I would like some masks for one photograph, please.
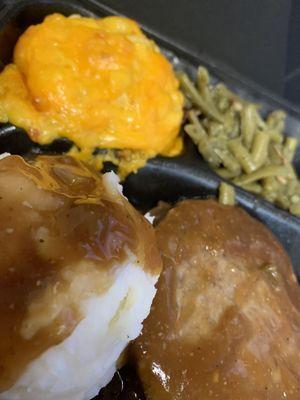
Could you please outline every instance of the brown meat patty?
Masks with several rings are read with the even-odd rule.
[[[233,400],[300,399],[300,291],[288,255],[270,231],[240,208],[224,206],[212,200],[187,200],[179,203],[160,221],[156,228],[158,243],[163,259],[164,269],[159,281],[157,294],[150,315],[146,321],[143,333],[134,346],[134,355],[147,397],[152,400],[191,400],[208,399]]]

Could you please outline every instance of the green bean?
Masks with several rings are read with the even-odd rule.
[[[178,78],[182,87],[187,94],[190,100],[197,106],[198,106],[203,113],[204,114],[210,117],[219,122],[223,122],[223,118],[219,112],[215,109],[208,106],[187,75],[183,73],[178,73]]]
[[[283,153],[285,162],[291,162],[293,159],[298,145],[298,141],[296,138],[292,137],[287,137],[284,144]]]
[[[199,112],[198,112],[194,110],[190,110],[187,114],[188,120],[189,120],[191,124],[193,124],[198,127],[198,126],[202,127],[202,125],[200,123],[198,116]]]
[[[263,120],[261,116],[258,112],[256,108],[255,113],[255,119],[257,124],[257,128],[262,130],[266,130],[267,129],[267,125],[265,121]]]
[[[289,209],[290,207],[290,203],[288,198],[285,194],[279,193],[276,199],[276,204],[280,206],[281,208],[285,209]]]
[[[264,191],[270,193],[274,192],[274,193],[278,191],[279,185],[278,181],[273,177],[267,177],[263,179],[262,180],[262,186]]]
[[[255,182],[264,178],[275,176],[276,177],[280,176],[283,177],[291,177],[292,175],[291,169],[287,166],[281,166],[269,165],[271,166],[262,167],[259,169],[247,175],[243,175],[233,180],[238,185],[246,184],[250,183]]]
[[[231,104],[231,103],[230,99],[219,90],[219,85],[217,85],[214,91],[215,99],[217,106],[221,112],[225,113],[229,108]]]
[[[206,136],[206,134],[204,130],[203,131],[197,126],[190,124],[184,127],[185,132],[188,134],[196,145],[199,143],[200,138],[204,135]]]
[[[267,125],[277,131],[281,134],[283,133],[286,115],[282,110],[278,110],[269,114],[267,118]]]
[[[291,165],[290,163],[285,165],[288,169],[290,172],[289,176],[288,178],[292,180],[297,180],[297,182],[299,182],[296,170],[295,169],[292,164]]]
[[[295,194],[291,196],[290,201],[292,204],[296,204],[300,203],[300,195],[296,194]]]
[[[277,144],[281,144],[283,141],[283,135],[279,132],[273,129],[268,129],[268,131],[270,138],[271,141],[277,143]]]
[[[226,134],[224,132],[224,126],[221,124],[217,122],[212,121],[209,126],[208,129],[208,135],[212,137],[217,137],[224,136],[224,140],[226,138]]]
[[[227,205],[231,205],[231,206],[235,204],[235,191],[234,187],[224,182],[222,182],[219,187],[219,202],[222,204]]]
[[[227,86],[222,83],[219,83],[216,87],[217,93],[218,91],[219,96],[221,96],[228,99],[229,100],[231,104],[236,103],[240,103],[245,105],[250,104],[247,100],[241,98],[235,94],[230,90],[229,90]]]
[[[200,66],[199,67],[197,73],[197,78],[198,88],[201,94],[207,94],[209,91],[210,78],[207,70],[204,68]],[[210,99],[210,94],[209,97]]]
[[[245,190],[253,193],[258,194],[262,193],[262,186],[260,184],[256,183],[250,183],[248,184],[242,184],[238,186],[240,186]]]
[[[256,167],[255,163],[252,161],[252,157],[251,156],[245,147],[244,147],[239,139],[234,139],[229,142],[228,145],[229,148],[232,153],[241,165],[241,166],[245,172],[249,174],[250,173],[254,171],[255,171]]]
[[[236,160],[227,150],[223,151],[219,149],[215,149],[216,154],[217,154],[222,161],[223,164],[226,169],[228,169],[228,171],[232,173],[236,176],[240,174],[241,172],[241,168],[239,164]]]
[[[294,179],[291,179],[290,181],[289,179],[286,190],[288,196],[292,196],[296,194],[297,194],[298,188],[299,188],[299,184],[298,180]]]
[[[291,206],[290,204],[289,211],[296,216],[300,216],[300,204],[292,204]]]
[[[278,165],[282,165],[284,162],[284,158],[282,153],[281,146],[277,144],[271,143],[269,147],[269,160],[270,160],[272,164]]]
[[[204,137],[201,137],[198,143],[198,149],[200,153],[201,153],[203,157],[213,168],[217,168],[220,166],[221,162],[216,150],[213,147],[207,138],[203,136]]]
[[[249,104],[242,109],[240,114],[241,116],[241,134],[242,140],[246,148],[249,150],[252,144],[252,142],[254,134],[256,127],[256,122],[254,118],[254,113],[255,109],[253,105]]]
[[[234,139],[239,137],[240,133],[240,128],[239,123],[236,118],[233,118],[229,119],[229,117],[226,121],[226,126],[225,126],[228,138],[229,139]]]
[[[204,159],[214,168],[219,167],[221,161],[215,151],[215,150],[211,145],[209,141],[206,133],[199,122],[197,126],[190,124],[185,126],[185,131],[191,138],[197,146]]]
[[[220,122],[224,119],[222,117],[215,105],[212,97],[212,93],[209,86],[210,84],[210,78],[207,69],[204,68],[200,66],[198,69],[197,74],[198,89],[202,97],[206,103],[208,109],[213,111],[215,115],[220,117],[221,121],[217,121]]]
[[[218,174],[218,175],[224,179],[231,179],[237,177],[239,174],[239,172],[237,173],[232,172],[225,168],[219,168],[214,171]]]
[[[265,163],[268,156],[269,136],[267,133],[263,132],[257,132],[255,135],[252,147],[252,154],[251,152],[253,162],[256,166],[257,168],[262,166]]]
[[[275,202],[277,197],[277,193],[275,192],[265,192],[263,189],[262,194],[263,198],[264,198],[268,201],[272,203],[274,203]]]

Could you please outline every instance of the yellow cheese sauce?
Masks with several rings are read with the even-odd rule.
[[[29,27],[19,39],[14,51],[13,63],[7,66],[0,75],[0,122],[9,122],[26,130],[33,141],[43,144],[47,144],[60,137],[67,137],[77,146],[72,149],[72,154],[86,160],[90,160],[95,148],[136,150],[138,156],[134,156],[133,171],[148,158],[158,154],[173,156],[179,153],[182,147],[182,142],[178,135],[183,113],[183,97],[178,88],[178,82],[170,64],[153,41],[149,40],[142,32],[136,22],[123,17],[107,17],[99,20],[77,16],[66,17],[59,14],[49,15],[41,24]]]

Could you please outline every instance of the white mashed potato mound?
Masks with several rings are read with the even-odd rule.
[[[152,301],[156,291],[155,286],[158,276],[145,271],[134,255],[128,253],[128,257],[122,265],[115,265],[113,272],[112,285],[105,291],[99,294],[94,294],[81,301],[80,308],[82,318],[71,334],[59,344],[48,349],[32,362],[28,364],[22,374],[10,389],[0,394],[0,399],[5,400],[88,400],[97,395],[100,389],[109,383],[115,373],[120,356],[130,341],[136,338],[142,330],[142,323],[149,313]],[[114,174],[106,174],[103,179],[112,196],[120,196],[121,187],[118,183],[118,180]]]
[[[49,349],[37,359],[30,363],[21,377],[11,389],[1,394],[0,398],[7,400],[87,400],[93,398],[112,378],[116,370],[116,364],[120,355],[130,341],[138,336],[142,328],[142,322],[148,315],[155,292],[156,278],[146,273],[136,264],[129,260],[127,265],[116,269],[115,280],[111,288],[101,296],[90,298],[82,307],[85,311],[85,317],[78,325],[70,336],[60,344]]]

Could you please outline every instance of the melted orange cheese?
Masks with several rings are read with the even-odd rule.
[[[67,17],[57,14],[47,16],[42,24],[29,27],[20,38],[15,48],[13,64],[8,65],[0,75],[0,121],[12,123],[25,129],[33,140],[41,144],[47,144],[59,137],[66,137],[73,141],[80,150],[72,152],[82,158],[89,158],[95,148],[129,149],[139,151],[148,156],[152,156],[159,153],[172,156],[179,153],[183,144],[178,136],[182,115],[183,97],[178,88],[178,83],[171,65],[160,52],[157,46],[142,33],[136,22],[123,17],[108,17],[99,20],[77,16]]]

